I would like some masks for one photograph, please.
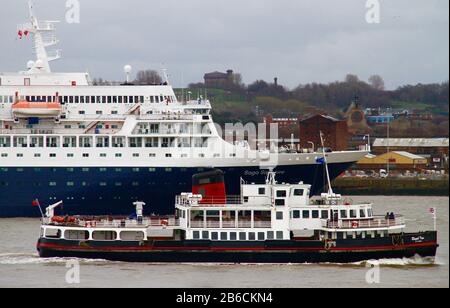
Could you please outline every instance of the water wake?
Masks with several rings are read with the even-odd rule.
[[[101,260],[85,259],[63,258],[40,258],[38,254],[14,253],[2,253],[0,256],[0,265],[21,265],[44,264],[64,264],[70,260],[76,260],[82,263],[103,263],[108,261]]]

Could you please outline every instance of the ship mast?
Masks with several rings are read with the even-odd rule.
[[[49,62],[60,59],[60,50],[56,50],[54,55],[49,56],[46,48],[56,45],[58,42],[54,34],[55,28],[54,24],[60,21],[40,21],[34,16],[33,9],[33,5],[32,1],[29,1],[29,11],[30,23],[21,26],[20,29],[23,33],[27,33],[33,36],[34,42],[34,47],[36,55],[36,61],[29,68],[30,72],[37,73],[51,73]]]
[[[324,144],[324,137],[322,131],[320,131],[320,136],[322,148],[323,156],[323,160],[325,167],[327,179],[328,189],[328,195],[330,195],[330,196],[334,194],[331,183],[330,175],[328,166],[326,154]]]

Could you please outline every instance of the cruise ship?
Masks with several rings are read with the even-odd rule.
[[[40,215],[31,204],[34,199],[46,203],[63,200],[65,213],[126,215],[134,210],[123,205],[139,200],[146,201],[149,213],[171,213],[173,204],[173,196],[182,191],[189,191],[193,174],[219,169],[225,173],[227,192],[238,195],[241,176],[252,182],[264,180],[268,170],[276,170],[279,182],[304,182],[312,184],[311,194],[319,192],[326,182],[323,164],[316,162],[322,154],[311,151],[282,151],[273,146],[266,149],[253,149],[244,142],[226,142],[212,120],[210,102],[205,98],[187,100],[177,97],[167,78],[161,85],[133,85],[127,81],[120,85],[98,86],[93,84],[88,73],[53,73],[49,64],[62,56],[54,47],[58,42],[55,35],[55,21],[38,21],[30,7],[30,22],[19,27],[18,36],[34,40],[36,60],[27,62],[26,70],[16,73],[0,73],[0,217],[31,217]],[[336,177],[365,155],[368,151],[327,152],[331,179]],[[127,65],[124,69],[128,75],[131,68]]]

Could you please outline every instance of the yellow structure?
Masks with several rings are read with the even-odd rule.
[[[414,170],[426,168],[427,163],[427,159],[421,156],[402,151],[395,151],[376,156],[374,155],[368,155],[359,161],[358,161],[357,165],[359,169],[381,169],[386,168],[387,164],[389,164],[391,169],[414,169]]]

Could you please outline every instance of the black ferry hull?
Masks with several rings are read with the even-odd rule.
[[[103,259],[113,261],[160,263],[351,263],[369,260],[421,257],[435,257],[438,248],[436,232],[426,232],[422,233],[403,234],[382,238],[337,240],[334,244],[316,240],[247,242],[177,241],[109,242],[89,241],[85,242],[42,238],[38,241],[37,247],[39,254],[42,258],[62,257],[71,258]]]

